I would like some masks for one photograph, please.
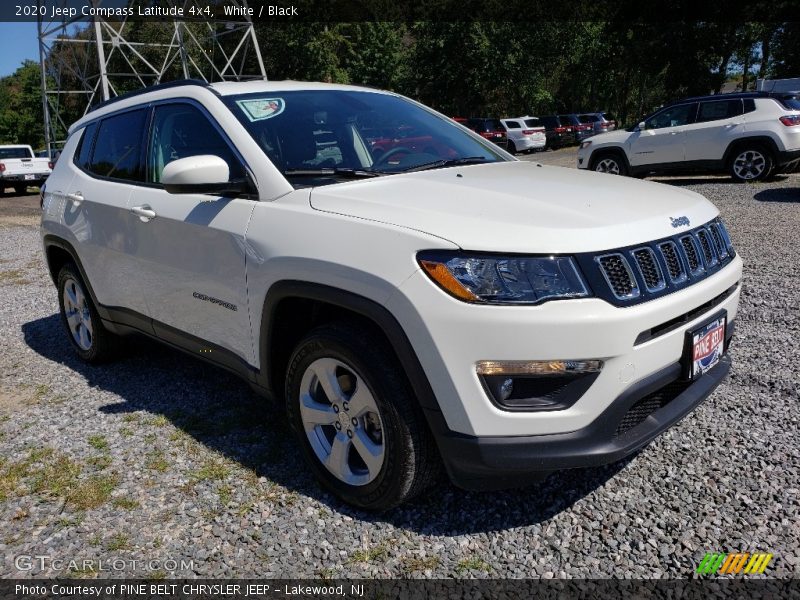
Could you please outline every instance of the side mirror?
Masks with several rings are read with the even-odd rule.
[[[229,181],[229,168],[227,163],[220,157],[213,155],[198,155],[173,161],[167,164],[162,172],[161,181],[168,193],[175,194],[209,194],[222,195],[248,192],[250,187],[246,179]]]
[[[639,131],[643,130],[646,128],[646,124],[645,121],[642,121],[638,123],[637,128]]]

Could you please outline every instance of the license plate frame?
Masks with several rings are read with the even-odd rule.
[[[694,381],[715,367],[726,353],[726,340],[728,328],[728,312],[724,310],[717,313],[698,326],[687,331],[686,336],[683,360],[684,378],[689,381]]]

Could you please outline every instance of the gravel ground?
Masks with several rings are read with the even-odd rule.
[[[707,551],[759,551],[775,553],[771,576],[800,576],[798,408],[800,349],[800,177],[793,175],[766,184],[736,185],[723,178],[664,179],[704,194],[719,205],[746,266],[745,286],[733,349],[733,375],[702,406],[632,459],[606,468],[556,473],[539,486],[501,493],[466,493],[444,483],[419,499],[379,517],[350,509],[320,490],[307,473],[281,418],[232,376],[149,342],[137,342],[117,364],[89,368],[74,359],[58,320],[56,294],[43,265],[34,217],[15,213],[6,219],[0,207],[0,335],[5,342],[0,359],[0,557],[0,576],[56,575],[53,565],[20,572],[15,556],[44,554],[56,559],[124,560],[128,566],[112,574],[150,576],[419,577],[688,577]],[[72,566],[69,576],[94,577],[92,569]],[[568,151],[535,155],[569,162]]]

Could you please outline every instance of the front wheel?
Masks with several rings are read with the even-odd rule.
[[[598,172],[616,175],[627,175],[627,166],[623,160],[616,154],[605,154],[599,156],[593,160],[592,170]]]
[[[730,169],[731,176],[736,182],[759,181],[765,179],[770,175],[774,164],[771,155],[764,149],[759,146],[753,146],[737,151],[734,156],[731,162]]]
[[[298,344],[290,361],[286,385],[287,416],[298,437],[308,463],[323,486],[350,504],[372,510],[387,510],[415,496],[435,480],[439,465],[434,442],[414,397],[395,359],[383,340],[373,333],[346,323],[337,323],[318,328]]]

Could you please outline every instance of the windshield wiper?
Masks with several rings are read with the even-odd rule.
[[[404,170],[400,171],[404,173],[413,172],[446,167],[462,165],[477,164],[488,162],[485,156],[474,156],[472,157],[465,157],[453,159],[442,159],[414,166]]]
[[[363,178],[378,177],[385,174],[381,172],[361,170],[349,168],[323,168],[319,169],[284,169],[283,174],[289,176],[335,176],[345,178]]]

